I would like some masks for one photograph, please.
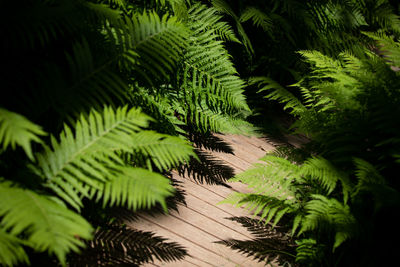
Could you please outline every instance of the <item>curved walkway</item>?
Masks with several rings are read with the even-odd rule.
[[[185,198],[187,206],[180,205],[177,212],[171,212],[167,215],[159,215],[155,217],[141,214],[138,221],[126,223],[131,227],[139,230],[150,231],[176,242],[186,247],[190,256],[186,256],[182,261],[166,263],[155,262],[143,266],[169,266],[173,267],[188,266],[243,266],[247,267],[256,266],[264,266],[264,263],[255,261],[248,257],[221,244],[214,243],[218,241],[233,238],[233,239],[246,240],[251,239],[252,235],[240,225],[225,218],[237,216],[249,216],[248,212],[228,204],[217,204],[233,191],[246,192],[246,187],[241,183],[228,183],[232,188],[216,185],[199,184],[192,177],[184,178],[173,172],[173,178],[181,182],[186,193]],[[233,135],[217,135],[217,137],[228,143],[233,150],[232,154],[204,150],[216,158],[223,161],[234,169],[235,173],[241,172],[248,168],[266,153],[275,147],[262,138]]]

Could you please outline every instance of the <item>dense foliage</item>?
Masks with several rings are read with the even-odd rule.
[[[398,1],[380,0],[272,0],[268,1],[112,0],[24,0],[1,2],[2,66],[1,79],[3,88],[0,102],[0,265],[60,265],[82,266],[91,264],[136,266],[153,260],[172,261],[182,259],[187,253],[183,247],[151,233],[127,229],[114,212],[133,217],[136,210],[155,208],[165,211],[175,206],[170,200],[174,194],[182,201],[180,189],[167,173],[175,167],[183,174],[190,173],[201,182],[223,183],[233,172],[190,145],[213,148],[228,152],[210,132],[250,133],[254,130],[249,121],[260,123],[261,128],[268,129],[270,125],[265,123],[272,111],[285,110],[295,122],[288,131],[305,135],[311,140],[300,149],[285,145],[263,158],[264,163],[233,178],[255,188],[252,194],[234,194],[226,201],[249,207],[262,220],[261,224],[251,218],[231,218],[250,229],[256,236],[255,241],[229,240],[222,243],[262,260],[268,259],[268,255],[282,255],[282,261],[309,266],[380,266],[393,258],[399,236],[392,233],[398,227],[391,217],[400,207],[399,184],[396,173],[400,159],[399,113],[400,99],[400,22]],[[292,227],[291,236],[274,230]],[[281,239],[276,246],[270,242],[271,238]]]
[[[224,46],[225,41],[238,41],[230,27],[213,8],[184,1],[139,1],[25,0],[18,2],[10,1],[2,2],[2,71],[1,78],[3,88],[0,103],[0,166],[1,172],[0,191],[0,264],[8,266],[27,263],[43,265],[61,263],[66,264],[68,254],[87,248],[81,259],[73,255],[71,264],[81,265],[86,260],[106,264],[125,264],[138,265],[156,258],[167,261],[181,259],[187,253],[182,247],[151,234],[125,229],[108,214],[110,207],[121,207],[134,211],[158,206],[167,211],[167,199],[176,192],[172,181],[164,175],[173,168],[198,159],[187,137],[212,131],[229,132],[241,131],[251,126],[243,120],[250,112],[243,94],[244,82],[239,77]],[[128,247],[133,248],[129,255],[125,252]],[[122,241],[121,246],[108,245]]]
[[[308,32],[315,35],[312,43],[294,42],[299,45],[296,50],[285,48],[288,53],[293,52],[296,65],[284,61],[278,61],[282,66],[294,68],[289,72],[296,74],[287,78],[268,70],[263,74],[256,69],[248,71],[252,74],[265,76],[252,76],[248,83],[268,100],[278,102],[295,120],[290,129],[292,133],[303,134],[311,140],[300,149],[284,145],[262,159],[265,163],[236,176],[232,181],[242,181],[254,189],[252,194],[233,194],[227,201],[250,209],[265,223],[273,227],[281,221],[292,226],[291,233],[297,244],[296,252],[289,249],[285,255],[292,254],[296,262],[305,266],[378,266],[388,264],[396,255],[396,243],[399,237],[395,232],[396,226],[392,221],[392,214],[397,213],[400,207],[400,185],[396,175],[399,165],[399,121],[400,81],[398,69],[400,48],[398,27],[400,23],[395,6],[386,1],[307,1],[307,5],[299,1],[290,1],[289,7],[296,3],[304,8],[305,13],[319,16],[299,16],[306,24],[299,22],[290,26],[299,25],[301,36],[296,36],[305,42],[310,35],[301,32],[301,25],[316,25]],[[242,247],[230,240],[230,246],[264,260],[266,253],[261,248],[253,252],[244,242]],[[364,23],[344,24],[353,28],[348,30],[340,25],[350,16]],[[252,16],[256,25],[260,25],[259,7]],[[271,251],[269,244],[265,243],[266,251]],[[267,69],[271,68],[271,64],[264,64]],[[264,242],[259,237],[253,241]],[[267,55],[264,60],[272,60]]]

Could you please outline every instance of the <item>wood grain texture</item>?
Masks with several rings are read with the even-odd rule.
[[[162,263],[157,261],[142,266],[150,266],[217,266],[236,267],[234,266],[252,267],[265,266],[265,264],[251,259],[225,246],[214,242],[221,240],[231,238],[242,240],[246,240],[252,237],[245,227],[225,218],[236,216],[251,216],[246,210],[226,204],[218,204],[232,192],[249,192],[245,185],[238,183],[228,183],[230,187],[219,185],[200,184],[193,178],[180,176],[177,172],[173,172],[173,178],[181,182],[182,187],[186,193],[186,206],[178,204],[178,211],[171,212],[167,215],[158,215],[154,217],[143,213],[139,215],[140,219],[133,222],[126,222],[129,227],[141,230],[154,232],[158,235],[167,238],[171,241],[177,242],[186,247],[190,256],[179,262]],[[222,161],[234,169],[236,174],[249,168],[269,151],[273,150],[274,146],[262,138],[250,137],[235,135],[215,135],[231,146],[233,150],[233,154],[205,150],[205,152]]]

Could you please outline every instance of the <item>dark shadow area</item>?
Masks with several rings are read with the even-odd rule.
[[[294,263],[295,259],[295,245],[293,240],[291,239],[289,229],[283,226],[277,226],[273,227],[258,220],[242,216],[244,217],[235,217],[225,218],[240,224],[248,230],[254,237],[252,240],[245,240],[229,239],[216,242],[217,243],[225,245],[234,250],[236,250],[244,254],[249,257],[251,257],[260,262],[269,262],[276,261],[283,266],[287,265],[290,266],[298,266]]]
[[[233,154],[233,150],[231,146],[226,142],[220,138],[211,134],[212,133],[197,133],[199,132],[194,133],[192,132],[187,136],[190,141],[194,143],[197,148],[201,149],[205,149],[220,152],[228,153]]]
[[[108,229],[100,229],[96,231],[93,240],[87,243],[87,247],[80,255],[74,254],[69,257],[70,267],[93,266],[139,266],[144,263],[152,262],[156,259],[164,262],[168,262],[181,260],[187,255],[187,250],[176,242],[167,242],[167,239],[157,236],[153,233],[131,229],[121,226],[117,227],[111,227]]]
[[[197,182],[202,183],[221,185],[228,187],[231,187],[225,183],[226,181],[234,176],[234,170],[231,166],[226,165],[224,161],[217,159],[208,153],[199,149],[194,149],[200,161],[192,158],[189,163],[181,166],[178,170],[180,175],[184,177],[191,177],[197,181]]]

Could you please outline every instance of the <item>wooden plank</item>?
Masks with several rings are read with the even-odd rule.
[[[180,207],[180,213],[185,213],[177,217],[172,213],[167,216],[159,216],[155,218],[149,215],[143,214],[139,216],[150,223],[168,230],[163,236],[177,241],[188,249],[189,254],[195,256],[200,259],[207,259],[207,262],[217,266],[234,266],[248,260],[241,255],[236,253],[235,253],[227,247],[221,244],[213,243],[219,240],[217,237],[207,231],[210,229],[210,225],[207,225],[209,219],[204,217],[197,217],[197,225],[206,225],[204,229],[189,223],[183,220],[184,215],[188,215],[183,211],[188,208]],[[181,240],[180,242],[173,235],[179,236]],[[215,228],[215,224],[212,224],[211,228]],[[185,244],[181,241],[186,240]]]
[[[234,266],[253,267],[264,266],[264,262],[260,263],[224,245],[215,243],[215,241],[223,240],[232,238],[242,240],[252,239],[252,235],[241,225],[225,218],[239,216],[251,216],[248,211],[228,204],[218,204],[233,192],[251,192],[246,185],[237,182],[228,183],[232,188],[216,185],[200,184],[192,178],[183,178],[177,172],[173,172],[173,178],[179,181],[186,192],[186,200],[187,206],[178,205],[178,212],[172,212],[167,215],[159,215],[155,217],[140,213],[140,220],[133,222],[126,222],[129,227],[152,232],[176,242],[187,248],[190,255],[181,261],[164,263],[156,261],[143,266],[151,266],[183,267],[190,266]],[[235,155],[207,150],[205,152],[223,161],[234,169],[236,174],[250,167],[261,157],[265,155],[266,150],[272,150],[274,146],[259,138],[230,135],[216,135],[231,145]]]
[[[185,256],[185,260],[189,261],[201,262],[200,266],[219,266],[211,262],[216,261],[217,263],[219,257],[215,254],[210,252],[202,247],[194,244],[188,239],[180,235],[169,230],[169,226],[166,228],[156,223],[151,220],[150,221],[142,217],[141,219],[134,222],[126,222],[127,226],[135,229],[154,232],[161,236],[165,237],[175,242],[177,242],[181,245],[185,247],[190,247],[191,249],[190,251],[191,255],[186,257]]]
[[[246,161],[236,156],[231,154],[213,151],[212,154],[214,156],[226,162],[235,169],[235,172],[238,173],[245,170],[253,165],[252,164],[252,163]]]
[[[252,155],[257,158],[257,159],[262,157],[265,155],[266,151],[258,146],[252,143],[251,141],[252,140],[247,137],[239,135],[221,135],[223,136],[219,136],[219,137],[232,145],[232,143],[236,145],[233,146],[234,149],[235,147],[241,149],[248,154]]]
[[[174,176],[174,178],[182,182],[183,187],[187,193],[185,194],[190,194],[219,209],[233,216],[248,216],[248,212],[241,208],[237,208],[229,204],[217,204],[221,201],[225,199],[225,197],[212,191],[207,189],[204,185],[199,185],[179,176]]]
[[[238,234],[238,239],[245,239],[252,238],[252,234],[248,232],[246,228],[243,227],[237,223],[225,218],[232,217],[232,214],[220,209],[215,206],[208,203],[203,200],[196,197],[190,194],[187,194],[185,199],[187,204],[187,208],[188,208],[204,216],[208,217],[217,224],[227,227]],[[232,238],[234,237],[229,237]]]

